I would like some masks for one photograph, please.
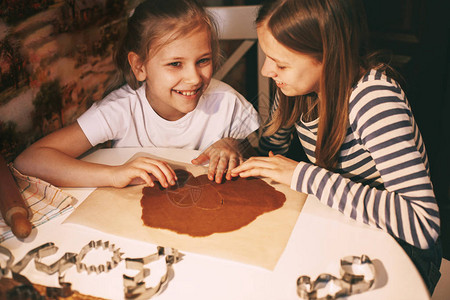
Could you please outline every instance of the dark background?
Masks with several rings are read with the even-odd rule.
[[[450,20],[448,16],[450,12],[450,1],[424,0],[397,0],[393,1],[383,0],[365,0],[371,35],[372,46],[376,48],[387,49],[393,53],[393,64],[405,78],[405,83],[404,87],[416,119],[424,139],[430,162],[431,174],[435,192],[440,209],[441,219],[441,234],[445,259],[450,259],[450,156]]]

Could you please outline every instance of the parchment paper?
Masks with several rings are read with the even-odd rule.
[[[98,188],[86,198],[64,222],[77,224],[96,229],[100,231],[115,235],[151,243],[157,245],[172,247],[180,250],[236,261],[265,268],[270,270],[274,269],[287,244],[290,235],[306,199],[307,195],[293,191],[287,186],[263,179],[277,190],[286,194],[286,202],[280,209],[261,215],[254,221],[238,230],[225,233],[216,233],[206,237],[192,237],[188,235],[176,233],[168,230],[151,228],[144,225],[141,219],[142,210],[140,202],[144,185],[126,187],[121,189],[113,188]],[[162,159],[166,161],[175,169],[185,169],[196,176],[207,173],[205,167],[188,164]],[[134,156],[145,156],[158,158],[147,153],[138,153]]]

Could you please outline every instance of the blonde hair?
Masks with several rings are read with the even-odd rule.
[[[280,101],[279,106],[267,128],[266,134],[271,135],[283,126],[291,126],[302,117],[310,120],[319,117],[318,132],[315,152],[316,164],[327,169],[333,169],[337,167],[339,150],[345,139],[348,127],[348,102],[353,85],[358,81],[364,71],[371,67],[374,63],[367,59],[368,51],[368,32],[364,8],[362,2],[358,0],[279,0],[265,3],[260,9],[257,20],[257,26],[266,25],[276,40],[288,48],[303,54],[309,55],[323,65],[320,81],[320,100],[316,94],[301,95],[294,97],[287,97],[278,90]]]
[[[126,32],[115,51],[114,58],[116,65],[120,72],[119,78],[115,80],[115,86],[125,82],[129,84],[131,88],[136,89],[140,87],[142,83],[137,80],[128,61],[128,52],[135,52],[143,62],[147,61],[152,53],[156,53],[160,48],[181,36],[186,35],[200,28],[205,28],[210,32],[213,64],[213,68],[216,69],[220,61],[220,54],[217,27],[214,21],[207,13],[201,4],[195,0],[145,0],[136,7],[132,16],[128,19]]]

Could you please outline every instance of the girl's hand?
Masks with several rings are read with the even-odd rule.
[[[232,169],[240,165],[243,161],[243,157],[239,149],[240,141],[233,138],[223,138],[212,145],[196,158],[191,161],[193,164],[198,165],[205,163],[209,160],[209,165],[208,176],[209,180],[214,180],[218,183],[221,183],[224,174],[226,174],[225,177],[228,181],[232,179],[231,172]]]
[[[249,159],[238,167],[231,171],[231,175],[234,177],[238,176],[243,177],[256,177],[258,176],[270,178],[273,180],[290,186],[293,174],[298,162],[285,157],[281,155],[274,155],[272,151],[269,152],[269,157],[253,157]]]
[[[125,186],[145,183],[151,187],[155,186],[154,181],[158,181],[165,188],[169,187],[169,185],[175,185],[177,178],[174,171],[166,162],[144,157],[139,157],[134,160],[119,166],[116,166],[111,169],[112,186],[119,188],[125,187]]]

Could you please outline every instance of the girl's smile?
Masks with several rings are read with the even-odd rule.
[[[197,95],[201,90],[201,88],[197,88],[199,89],[191,90],[176,90],[174,89],[175,92],[181,95],[188,97],[192,97],[194,98],[193,96]]]
[[[275,82],[278,87],[281,88],[286,85],[286,84],[280,81],[278,81],[274,79]]]

